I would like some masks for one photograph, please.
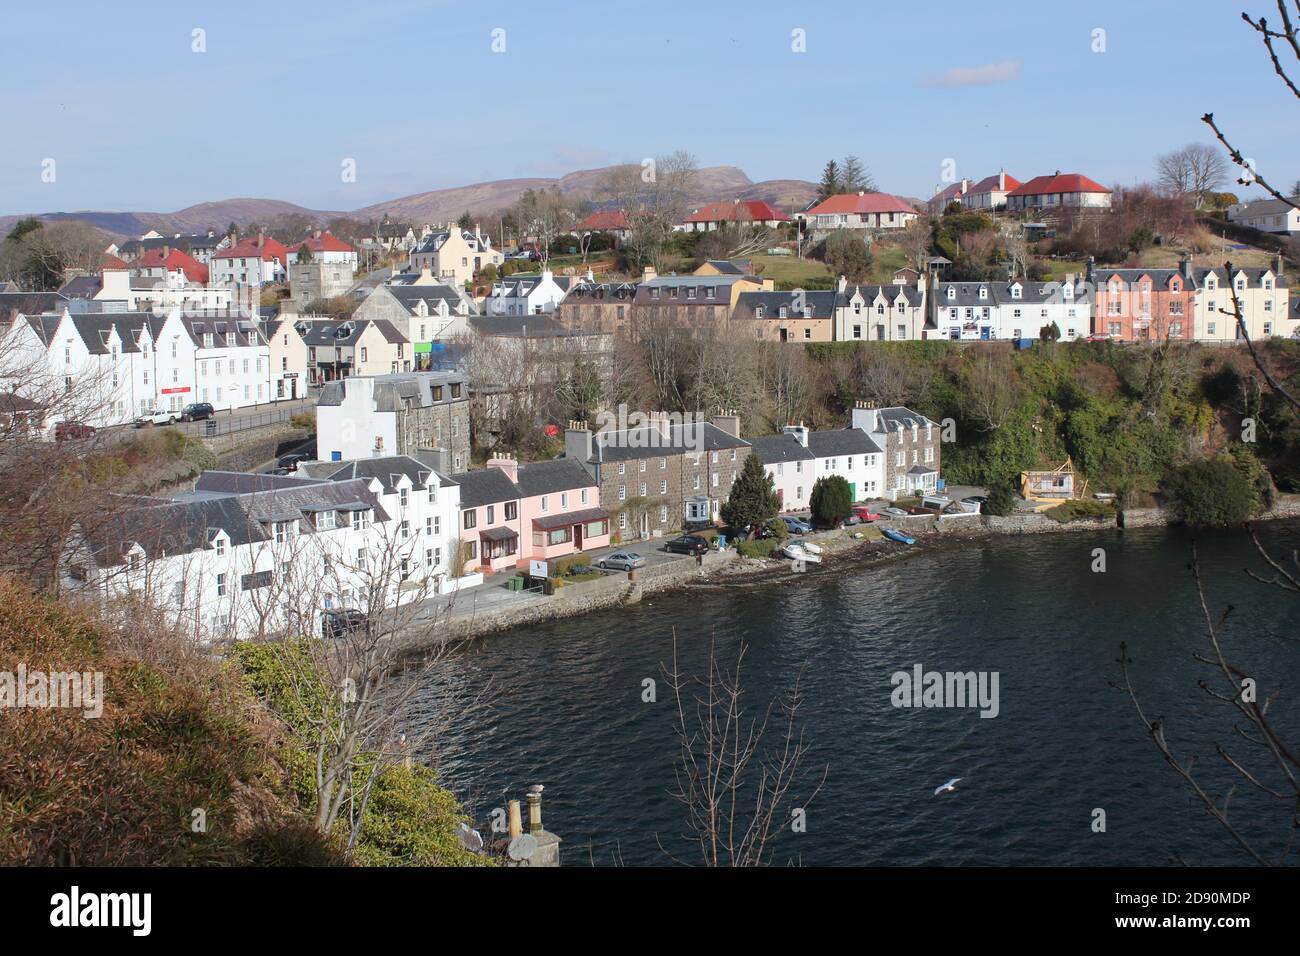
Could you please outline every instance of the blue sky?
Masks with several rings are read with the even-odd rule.
[[[921,197],[934,191],[944,159],[955,159],[958,176],[980,178],[1002,167],[1022,179],[1061,168],[1114,185],[1151,177],[1154,155],[1191,141],[1209,141],[1200,114],[1212,110],[1268,177],[1286,185],[1300,177],[1300,107],[1281,86],[1238,10],[1268,13],[1269,0],[1129,0],[1125,2],[779,2],[441,2],[434,0],[290,3],[50,2],[6,5],[0,95],[6,145],[0,152],[0,214],[83,209],[168,212],[199,202],[240,196],[282,199],[315,208],[346,210],[416,192],[496,179],[556,175],[685,148],[703,165],[736,165],[754,179],[817,178],[826,158],[857,154],[886,191]],[[356,160],[356,183],[341,182],[343,160]],[[56,182],[41,182],[41,163],[56,160]],[[191,51],[194,29],[205,30],[207,52]],[[807,52],[791,51],[794,29],[805,30]],[[505,30],[505,52],[492,53],[492,30]],[[1106,52],[1091,52],[1096,28],[1105,30]],[[434,95],[434,75],[457,96]]]

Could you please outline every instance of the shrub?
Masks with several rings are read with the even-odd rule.
[[[305,411],[294,414],[290,419],[290,424],[295,428],[314,432],[316,429],[316,422],[315,413],[310,411]]]
[[[1232,526],[1246,523],[1260,508],[1257,492],[1248,475],[1228,457],[1195,461],[1169,471],[1161,488],[1166,504],[1177,519],[1190,526]]]
[[[1115,511],[1113,504],[1092,499],[1077,499],[1066,501],[1044,512],[1045,516],[1062,523],[1078,520],[1113,518]]]
[[[727,501],[722,505],[721,514],[723,521],[738,532],[743,532],[753,526],[762,526],[775,517],[781,505],[775,491],[772,477],[768,475],[757,455],[751,454],[746,457],[740,473],[733,485]]]
[[[1015,511],[1018,497],[1008,479],[992,483],[983,507],[983,512],[995,516],[1009,516]]]
[[[826,526],[835,526],[848,518],[852,510],[852,491],[846,479],[838,475],[834,475],[817,479],[812,489],[810,497],[810,505],[813,521],[818,524]]]
[[[582,573],[590,567],[591,559],[589,555],[580,553],[563,557],[555,560],[552,566],[552,574],[556,577],[564,577]]]
[[[742,557],[751,558],[768,558],[778,543],[774,538],[762,539],[748,540],[742,539],[737,542],[737,551]]]

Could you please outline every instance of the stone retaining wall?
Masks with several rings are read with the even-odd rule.
[[[493,609],[472,615],[453,613],[439,633],[449,640],[474,637],[512,627],[584,614],[595,610],[638,602],[644,595],[680,586],[701,577],[701,570],[693,559],[687,557],[638,569],[632,581],[627,573],[615,572],[598,579],[565,585],[552,596]],[[705,554],[703,573],[707,574],[736,560],[736,552]]]
[[[310,436],[310,432],[296,428],[286,422],[239,431],[203,439],[203,444],[217,455],[218,467],[223,470],[245,471],[254,469],[265,462],[278,456],[282,447],[306,441]]]

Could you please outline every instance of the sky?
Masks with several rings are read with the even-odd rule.
[[[978,179],[1004,169],[1021,180],[1057,171],[1082,173],[1110,186],[1151,179],[1156,155],[1211,136],[1199,117],[1210,110],[1267,178],[1287,187],[1300,176],[1300,104],[1285,91],[1239,10],[1267,14],[1272,0],[1099,0],[1086,4],[1038,0],[886,3],[748,0],[562,2],[396,0],[194,4],[51,0],[6,4],[0,76],[0,214],[80,210],[170,212],[201,202],[236,197],[275,198],[322,210],[348,210],[413,193],[498,179],[552,176],[686,149],[704,166],[737,165],[752,179],[817,179],[827,158],[858,155],[883,191],[922,198],[933,193],[948,160],[958,176]]]

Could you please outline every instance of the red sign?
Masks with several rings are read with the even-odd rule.
[[[169,394],[186,393],[190,392],[190,387],[185,387],[165,388],[161,390],[161,394]]]

